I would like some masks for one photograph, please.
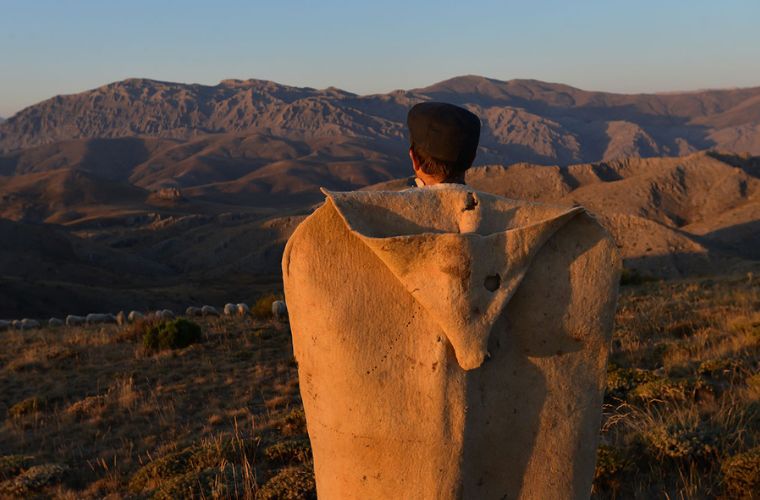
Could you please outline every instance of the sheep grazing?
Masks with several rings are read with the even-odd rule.
[[[104,324],[116,324],[116,319],[114,315],[110,314],[91,313],[86,316],[85,321],[87,325]]]
[[[65,320],[65,324],[68,326],[79,326],[84,324],[86,320],[86,318],[82,316],[70,315],[68,315]]]
[[[127,323],[127,319],[126,315],[123,311],[119,311],[116,316],[116,322],[119,326],[123,326]]]
[[[16,329],[20,329],[21,325],[21,322],[18,320],[11,320],[11,329],[18,330]]]
[[[250,310],[248,305],[244,303],[238,303],[236,306],[237,310],[237,314],[242,317],[246,317],[250,314]]]
[[[53,317],[48,320],[48,326],[52,328],[55,328],[63,326],[65,324],[64,321],[58,318]]]
[[[0,320],[0,331],[5,331],[11,328],[11,321],[4,320]]]
[[[137,311],[133,310],[128,313],[127,319],[129,323],[133,323],[144,318],[144,315]]]
[[[226,303],[223,309],[223,312],[225,316],[231,316],[235,315],[237,311],[237,307],[236,305],[231,303]]]
[[[276,318],[274,319],[280,320],[284,319],[287,315],[287,307],[285,302],[280,300],[272,301],[272,315]]]
[[[216,316],[216,317],[220,316],[220,315],[216,308],[212,306],[206,305],[204,305],[201,309],[202,314],[204,317],[207,316]]]
[[[202,316],[202,309],[199,307],[190,306],[186,309],[185,313],[187,317],[192,317]]]
[[[36,329],[40,328],[40,324],[37,320],[25,318],[19,322],[19,329],[23,330],[27,330]]]
[[[167,309],[163,309],[165,310],[160,310],[156,311],[154,315],[157,319],[162,320],[169,320],[174,319],[174,315],[172,311]]]

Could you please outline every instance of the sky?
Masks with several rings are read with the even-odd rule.
[[[0,116],[8,117],[19,110],[54,95],[74,93],[131,77],[213,85],[224,79],[266,79],[285,84],[321,88],[333,86],[361,94],[422,87],[457,75],[474,74],[503,80],[529,78],[569,84],[583,89],[631,93],[760,86],[760,0],[635,0],[426,1],[250,0],[129,0],[0,0]]]

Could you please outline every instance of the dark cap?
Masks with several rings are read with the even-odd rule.
[[[480,120],[475,114],[461,107],[446,103],[438,102],[423,102],[412,107],[408,114],[407,121],[409,129],[411,146],[417,151],[425,153],[434,159],[461,164],[467,167],[474,159],[478,145],[481,125]]]

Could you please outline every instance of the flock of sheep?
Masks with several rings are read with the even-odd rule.
[[[122,311],[115,315],[110,313],[105,314],[99,313],[92,313],[85,316],[69,315],[64,319],[56,318],[50,318],[46,323],[33,319],[26,318],[19,320],[0,320],[0,331],[11,330],[30,330],[42,328],[44,324],[48,327],[75,326],[107,324],[123,325],[137,321],[144,318],[156,318],[162,320],[174,319],[175,315],[169,308],[144,314],[134,310],[126,314]],[[207,305],[200,307],[191,306],[186,309],[185,316],[190,317],[218,317],[222,315],[230,317],[245,317],[250,315],[250,309],[246,303],[229,303],[224,306],[221,314],[215,307]],[[274,300],[271,306],[272,316],[279,321],[287,316],[287,308],[285,302],[280,300]]]

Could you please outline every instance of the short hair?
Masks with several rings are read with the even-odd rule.
[[[421,170],[427,174],[443,180],[447,180],[456,179],[464,176],[465,172],[470,168],[474,160],[474,155],[467,162],[457,161],[449,161],[437,159],[411,144],[410,149],[418,161],[418,165]]]

